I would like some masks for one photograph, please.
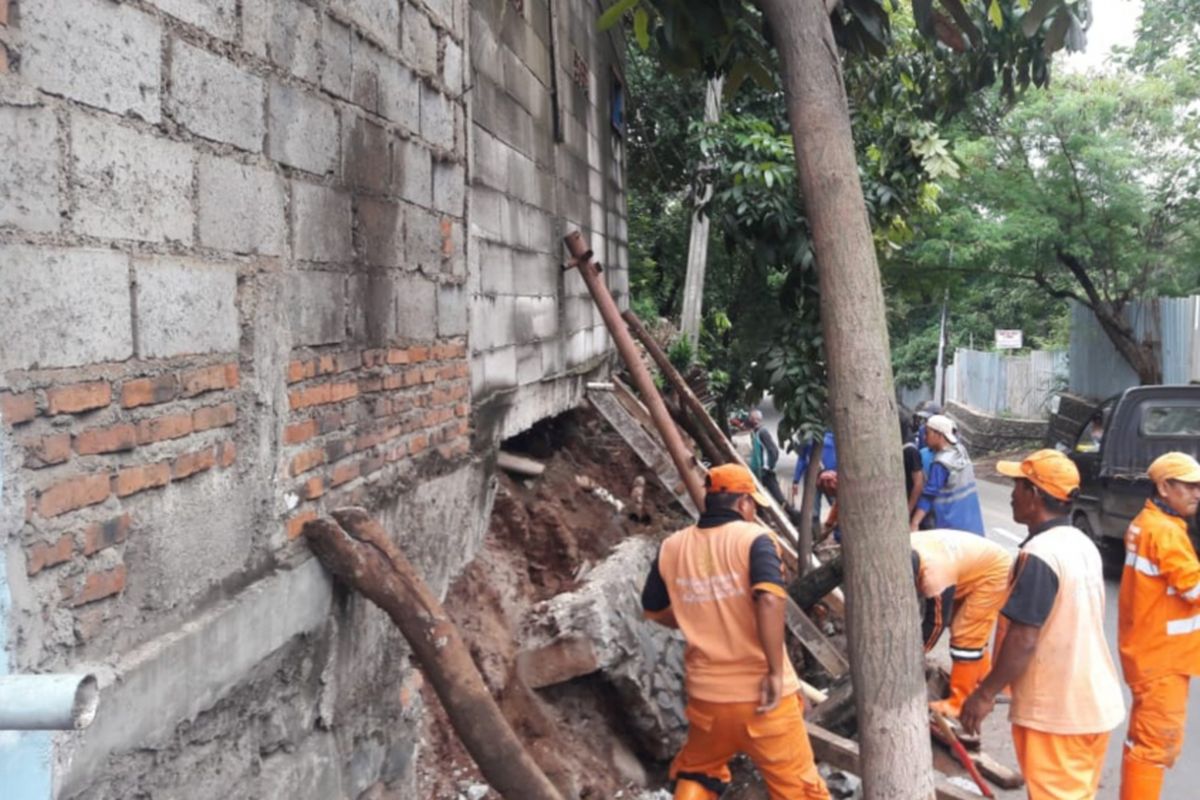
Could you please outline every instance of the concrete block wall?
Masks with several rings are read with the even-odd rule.
[[[582,230],[603,266],[609,288],[623,308],[629,303],[623,144],[609,119],[614,84],[622,74],[623,43],[617,34],[596,34],[595,21],[602,8],[586,0],[472,0],[470,50],[472,85],[470,144],[469,290],[471,295],[471,385],[477,403],[489,411],[480,417],[479,437],[501,439],[525,428],[538,419],[577,404],[588,375],[604,368],[612,347],[597,310],[576,272],[564,273],[562,237],[572,229]]]
[[[0,671],[96,670],[102,680],[101,715],[88,733],[54,738],[54,757],[40,767],[57,797],[357,797],[378,781],[402,789],[412,781],[420,703],[399,632],[364,600],[337,592],[296,535],[305,520],[346,502],[365,505],[398,532],[439,593],[479,544],[490,494],[481,458],[471,451],[466,236],[467,0],[0,0],[0,284],[6,303],[0,326],[0,608],[8,607]],[[8,739],[0,743],[0,773],[5,771]]]

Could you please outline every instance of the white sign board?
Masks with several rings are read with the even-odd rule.
[[[995,329],[995,349],[1021,349],[1023,346],[1023,330]]]

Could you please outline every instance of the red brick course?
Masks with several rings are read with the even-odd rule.
[[[82,455],[104,454],[131,450],[135,448],[138,442],[137,430],[133,424],[126,423],[105,427],[88,429],[75,436],[74,445],[76,453]]]
[[[120,470],[116,476],[115,489],[117,496],[123,498],[150,489],[165,486],[169,483],[171,476],[171,467],[166,461],[154,464],[141,465]]]
[[[112,400],[112,387],[107,381],[95,381],[51,388],[47,390],[47,414],[54,415],[68,413],[75,414],[102,408],[110,404]]]
[[[70,605],[77,607],[119,594],[126,586],[126,568],[123,564],[105,571],[88,574],[85,579],[84,586],[71,598]]]
[[[133,521],[129,514],[123,514],[103,522],[93,523],[86,528],[84,534],[84,555],[90,556],[102,550],[125,541]]]
[[[25,451],[25,466],[35,470],[66,462],[70,458],[71,444],[71,436],[66,433],[45,436],[25,439],[20,442]]]
[[[74,538],[69,534],[64,534],[53,544],[38,541],[27,548],[27,574],[31,576],[36,575],[44,569],[69,561],[74,554]]]
[[[191,414],[171,414],[149,419],[138,423],[137,430],[137,443],[143,445],[161,441],[179,438],[193,433],[193,420]]]
[[[121,403],[124,408],[130,408],[161,403],[175,399],[179,393],[179,378],[174,374],[168,374],[153,378],[144,378],[123,382],[121,389]]]
[[[51,518],[84,507],[104,502],[111,494],[109,473],[104,472],[93,474],[75,476],[59,483],[41,492],[37,505],[37,511],[42,517]]]
[[[10,392],[1,392],[0,397],[0,415],[6,425],[12,426],[24,423],[33,419],[37,413],[36,398],[33,392],[28,392],[17,394]]]
[[[225,403],[218,406],[214,406],[197,409],[193,414],[192,420],[193,430],[197,432],[233,425],[236,421],[237,415],[236,405],[232,403]]]

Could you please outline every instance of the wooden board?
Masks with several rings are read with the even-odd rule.
[[[832,644],[812,619],[789,597],[786,604],[785,619],[787,627],[805,648],[835,680],[845,675],[849,669],[846,659]]]

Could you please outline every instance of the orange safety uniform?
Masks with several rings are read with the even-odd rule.
[[[950,650],[952,661],[949,698],[933,705],[939,712],[957,716],[965,699],[989,671],[991,662],[987,647],[1006,597],[1013,558],[1003,547],[974,533],[945,529],[912,532],[910,540],[915,559],[917,591],[927,602],[924,630],[924,646],[927,653],[936,644],[948,619],[951,633]]]
[[[768,675],[768,663],[759,638],[753,593],[760,591],[787,597],[777,559],[770,581],[755,573],[753,550],[768,536],[776,560],[780,553],[773,533],[757,524],[741,521],[706,522],[707,512],[699,524],[676,532],[663,542],[642,599],[651,620],[670,614],[686,638],[685,661],[689,729],[687,741],[670,767],[671,778],[680,782],[675,797],[717,797],[732,778],[727,761],[740,751],[749,755],[765,779],[772,800],[828,800],[829,794],[815,766],[797,694],[800,684],[786,651],[782,655],[785,670],[781,705],[766,714],[757,714],[763,679]],[[651,586],[665,587],[670,607],[646,599],[655,593]]]
[[[1174,764],[1182,749],[1189,679],[1200,672],[1200,561],[1188,536],[1186,520],[1152,498],[1132,522],[1125,535],[1126,557],[1119,595],[1119,647],[1124,676],[1132,691],[1133,703],[1122,763],[1121,799],[1153,800],[1160,795],[1165,770]]]

